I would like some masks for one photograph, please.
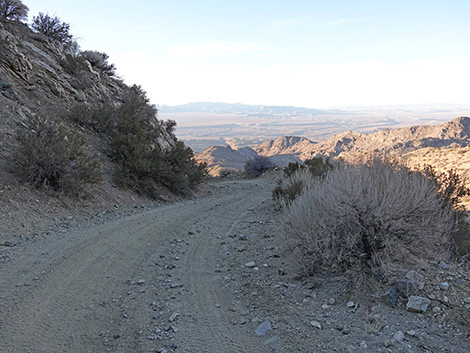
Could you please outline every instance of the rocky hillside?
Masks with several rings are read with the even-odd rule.
[[[85,61],[82,67],[77,61],[76,53],[66,49],[57,41],[32,31],[25,25],[6,21],[2,21],[0,25],[0,103],[2,118],[2,124],[0,132],[0,163],[5,163],[16,144],[14,136],[17,129],[29,116],[38,114],[54,116],[67,120],[71,107],[81,102],[91,106],[104,102],[110,102],[115,105],[119,105],[124,94],[129,88],[123,81],[115,77],[105,74],[94,68],[89,61]]]
[[[141,119],[146,119],[147,125],[159,130],[158,137],[152,140],[150,148],[167,151],[179,144],[178,158],[186,158],[190,154],[171,132],[175,122],[163,122],[156,118],[154,108],[145,99],[145,93],[138,87],[129,87],[113,71],[104,70],[80,51],[32,30],[24,23],[0,19],[0,210],[0,241],[14,237],[31,234],[36,231],[58,223],[68,224],[81,217],[101,217],[105,214],[120,212],[156,202],[119,186],[115,179],[116,170],[121,167],[111,157],[110,132],[96,129],[94,118],[102,119],[111,113],[115,113],[128,101],[140,110]],[[48,189],[39,190],[23,182],[16,168],[18,164],[15,153],[21,145],[18,131],[32,131],[28,124],[33,117],[45,118],[63,125],[70,135],[83,137],[85,156],[95,156],[99,164],[100,182],[89,187],[86,198],[79,200]],[[152,183],[151,187],[159,193],[159,199],[165,200],[179,198],[163,186]],[[85,112],[83,121],[74,120],[73,113],[78,106]],[[104,107],[108,110],[91,118],[87,113]],[[95,51],[89,51],[105,61],[107,56]],[[116,127],[117,117],[111,117],[112,126]],[[137,97],[138,101],[131,101],[129,97]],[[115,68],[110,63],[107,68]]]
[[[323,155],[333,158],[341,158],[345,160],[354,160],[368,153],[403,154],[425,148],[440,148],[445,147],[449,148],[466,147],[470,141],[470,117],[459,117],[453,120],[439,125],[429,126],[416,126],[392,129],[383,129],[375,133],[365,134],[354,133],[350,131],[338,134],[324,141],[318,142],[313,142],[305,138],[292,136],[283,136],[278,139],[265,142],[253,148],[256,155],[264,156],[279,161],[278,165],[282,166],[290,162],[312,158],[318,155]],[[199,159],[207,161],[212,173],[224,168],[240,169],[240,159],[248,160],[253,158],[246,157],[234,150],[230,149],[231,153],[222,156],[219,152],[225,149],[218,149],[219,154],[217,159],[212,158],[213,147],[197,155]],[[233,158],[237,158],[237,162],[233,164]]]

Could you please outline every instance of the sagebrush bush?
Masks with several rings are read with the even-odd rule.
[[[64,69],[64,71],[70,75],[75,76],[79,76],[83,74],[83,73],[86,69],[85,58],[79,55],[75,55],[70,53],[65,55],[65,57],[63,61],[61,61],[61,65]]]
[[[34,16],[32,22],[32,28],[48,37],[58,41],[64,46],[68,46],[72,45],[73,41],[73,37],[70,33],[70,24],[61,21],[57,16],[53,17],[49,16],[49,14],[44,14],[40,12],[38,16]]]
[[[436,186],[423,174],[416,172],[410,172],[407,168],[378,160],[374,160],[368,164],[356,165],[346,165],[332,170],[323,178],[317,178],[310,189],[303,193],[284,211],[283,220],[284,230],[295,242],[305,269],[308,274],[325,272],[336,273],[358,272],[364,270],[372,271],[379,269],[382,264],[395,261],[405,263],[418,258],[429,258],[433,255],[444,250],[451,234],[456,228],[456,216],[451,207],[439,196]]]
[[[116,69],[115,65],[108,62],[109,56],[105,53],[100,52],[96,51],[88,50],[81,53],[84,58],[89,61],[92,66],[98,69],[102,72],[110,76],[114,76],[116,73]]]
[[[273,199],[277,208],[281,208],[287,206],[292,202],[307,188],[313,183],[313,176],[307,168],[297,168],[293,172],[291,167],[288,173],[280,180],[278,184],[274,189],[272,193]]]
[[[456,212],[459,218],[458,229],[454,234],[453,232],[451,239],[454,245],[453,249],[459,256],[470,254],[470,226],[467,221],[467,216],[465,212],[465,208],[461,202],[463,197],[470,195],[470,189],[467,187],[468,179],[461,177],[456,171],[452,169],[445,172],[437,172],[431,165],[426,165],[422,171],[432,182],[436,183],[439,194],[444,201],[449,204]]]
[[[446,172],[439,173],[431,165],[426,165],[422,172],[431,180],[437,183],[438,188],[440,194],[444,201],[452,205],[453,209],[464,210],[460,203],[463,197],[470,195],[470,190],[467,186],[467,180],[461,177],[456,171],[452,169]]]
[[[116,127],[119,113],[118,109],[111,104],[106,102],[92,106],[88,106],[87,104],[83,103],[76,104],[70,111],[70,116],[71,120],[86,128],[99,133],[110,134],[112,130]]]
[[[273,162],[267,157],[262,156],[258,156],[253,159],[246,161],[244,168],[246,173],[251,177],[258,177],[262,175],[264,173],[270,170],[274,169],[275,166]]]
[[[303,164],[297,162],[288,164],[288,166],[284,168],[284,177],[279,181],[272,194],[275,204],[279,207],[283,205],[287,205],[303,192],[304,188],[310,186],[314,178],[323,178],[329,171],[333,169],[333,165],[329,162],[328,158],[324,159],[321,156],[306,160]]]
[[[320,177],[325,175],[329,170],[333,169],[333,165],[330,163],[328,158],[324,158],[320,156],[305,160],[303,163],[294,162],[296,163],[289,163],[287,167],[284,168],[284,175],[288,177],[300,169],[307,169],[310,171],[311,175]]]
[[[0,0],[0,18],[6,20],[21,21],[27,19],[29,8],[20,0]]]
[[[101,178],[99,170],[100,163],[97,157],[87,154],[84,150],[85,138],[81,135],[67,129],[58,121],[52,118],[31,117],[27,122],[26,129],[19,132],[18,137],[20,144],[18,151],[14,154],[18,174],[24,180],[39,188],[51,188],[62,193],[83,197],[86,186],[98,182]]]

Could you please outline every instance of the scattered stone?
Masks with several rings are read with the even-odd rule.
[[[404,337],[404,335],[402,331],[397,331],[394,335],[392,339],[393,342],[397,342],[398,343],[403,341]]]
[[[365,341],[362,341],[360,344],[361,349],[362,349],[366,350],[368,347],[368,346]]]
[[[266,341],[265,344],[268,345],[273,343],[277,341],[278,339],[278,337],[277,336],[273,336],[273,337]]]
[[[169,322],[174,322],[180,315],[179,313],[175,313],[171,315],[169,319]]]
[[[103,336],[106,332],[105,331],[101,331],[97,334],[100,336]]]
[[[445,262],[441,260],[441,261],[438,262],[438,266],[442,269],[451,269],[451,266],[449,265]]]
[[[441,308],[437,306],[433,308],[433,312],[437,313],[441,311]]]
[[[418,283],[419,290],[422,290],[424,287],[424,276],[418,273],[417,271],[412,270],[408,272],[405,277],[409,280]]]
[[[242,241],[246,241],[247,240],[247,236],[243,234],[239,236],[239,240]]]
[[[330,306],[327,304],[323,304],[321,307],[322,310],[326,310],[325,311],[330,309]]]
[[[221,306],[222,305],[218,303],[216,304],[215,305],[216,308],[220,308]]]
[[[388,347],[392,346],[393,343],[391,339],[388,339],[384,340],[384,346],[388,348]]]
[[[245,267],[252,268],[256,267],[256,263],[253,261],[251,261],[247,263],[246,262]]]
[[[439,288],[444,291],[447,291],[448,290],[450,286],[448,282],[441,282],[443,283],[439,283]]]
[[[464,299],[464,302],[468,304],[470,304],[470,297],[468,297]]]
[[[387,292],[383,294],[381,298],[384,303],[388,306],[395,308],[398,302],[398,295],[396,289],[392,287]]]
[[[173,342],[171,346],[171,349],[175,350],[179,347],[178,346],[177,344]]]
[[[230,234],[229,237],[231,238],[235,238],[237,236],[234,232],[233,234]]]
[[[113,339],[117,339],[121,336],[120,335],[119,333],[115,333],[113,337],[115,338]]]
[[[320,322],[314,320],[310,322],[310,325],[316,328],[321,330],[322,328],[322,326]]]
[[[137,285],[138,283],[140,285],[145,283],[145,280],[144,279],[140,279],[137,281]]]
[[[426,312],[429,305],[431,301],[427,298],[416,296],[410,296],[406,307],[408,311],[413,312],[419,313],[423,313]]]
[[[348,308],[353,308],[355,305],[354,301],[348,301],[347,304],[346,304]]]
[[[413,330],[410,330],[406,332],[406,336],[407,335],[411,337],[417,337],[417,333]]]
[[[147,336],[146,338],[149,340],[156,340],[157,337],[155,336]]]
[[[155,314],[153,317],[154,320],[158,320],[160,317],[160,315],[159,314]]]
[[[445,296],[441,299],[440,297],[439,300],[440,302],[444,304],[449,304],[450,300],[447,296]]]
[[[264,336],[268,331],[272,329],[271,326],[271,324],[269,320],[266,320],[260,324],[255,331],[255,333],[259,336]]]
[[[329,306],[330,305],[334,305],[335,303],[335,299],[334,298],[330,298],[328,301]]]
[[[419,286],[418,282],[405,279],[400,279],[395,282],[394,287],[395,288],[398,295],[404,298],[409,298],[410,296],[414,296],[418,293],[419,287]]]

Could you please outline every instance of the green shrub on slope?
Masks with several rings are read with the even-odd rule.
[[[38,187],[52,188],[57,191],[78,196],[82,196],[86,186],[100,181],[99,162],[96,156],[91,156],[84,151],[85,138],[81,135],[68,129],[57,120],[51,118],[31,117],[27,122],[25,129],[19,132],[18,138],[21,145],[15,155],[15,159],[17,166],[17,172],[22,179]]]
[[[192,150],[176,139],[173,130],[175,125],[174,121],[162,122],[156,119],[156,110],[149,105],[146,97],[139,87],[135,87],[118,110],[118,118],[116,127],[111,134],[111,145],[115,161],[119,164],[116,176],[117,181],[122,185],[143,194],[158,198],[159,194],[159,187],[163,186],[175,193],[185,193],[202,181],[206,173],[206,165],[197,163],[194,159]],[[159,141],[165,140],[165,136],[170,137],[174,143],[166,147],[161,145]]]

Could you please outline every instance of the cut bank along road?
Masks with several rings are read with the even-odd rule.
[[[165,349],[182,352],[260,352],[267,351],[264,341],[242,327],[229,323],[230,297],[215,273],[218,265],[217,252],[221,237],[226,237],[238,223],[243,221],[244,214],[270,198],[273,182],[261,180],[233,181],[215,184],[212,195],[193,201],[186,201],[164,206],[142,214],[127,217],[51,239],[36,242],[14,256],[12,261],[0,265],[0,352],[152,352]],[[171,259],[178,262],[178,278],[171,278],[167,262],[164,269],[158,264]],[[186,246],[178,254],[168,243],[177,238]],[[178,294],[168,296],[169,282],[178,290]],[[172,312],[173,305],[179,312]],[[174,318],[165,317],[172,313]]]

